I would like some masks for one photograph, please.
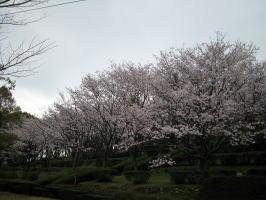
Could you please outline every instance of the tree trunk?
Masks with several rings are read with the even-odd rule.
[[[72,167],[74,174],[74,185],[77,185],[78,183],[77,171],[76,170],[78,165],[79,159],[79,153],[80,155],[79,149],[77,149],[74,156],[73,160]]]
[[[208,159],[204,158],[203,158],[199,160],[199,168],[201,175],[203,179],[203,180],[209,177],[209,168],[210,168]]]
[[[132,159],[133,163],[133,167],[136,172],[137,170],[137,161],[138,151],[137,147],[133,146],[130,151],[130,155]]]
[[[108,156],[108,151],[107,147],[104,151],[103,165],[103,168],[106,168],[107,164]]]

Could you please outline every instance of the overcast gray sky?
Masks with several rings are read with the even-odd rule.
[[[223,32],[229,40],[253,41],[260,49],[258,59],[266,59],[266,1],[261,0],[138,0],[88,0],[81,3],[52,8],[44,11],[37,11],[27,14],[41,16],[45,13],[47,17],[40,21],[23,27],[8,27],[8,38],[15,44],[23,40],[29,40],[36,36],[39,40],[48,38],[56,43],[57,47],[42,56],[42,65],[35,75],[17,80],[16,92],[14,92],[17,103],[25,111],[37,114],[42,113],[57,97],[58,91],[63,91],[67,87],[74,87],[79,85],[82,77],[88,73],[93,73],[109,66],[111,62],[133,61],[146,63],[154,60],[153,56],[161,50],[165,50],[171,47],[190,47],[196,43],[205,42],[215,37],[215,31]],[[53,0],[50,2],[64,2],[69,0]]]

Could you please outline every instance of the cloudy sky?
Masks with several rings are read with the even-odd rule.
[[[14,45],[24,40],[29,41],[34,37],[40,40],[48,38],[56,43],[56,47],[41,57],[41,66],[35,75],[18,79],[16,89],[14,93],[17,103],[25,111],[40,115],[57,97],[58,91],[63,91],[67,87],[75,87],[79,85],[82,77],[88,73],[93,73],[109,66],[111,62],[135,61],[145,63],[154,61],[154,54],[158,54],[159,50],[165,50],[171,47],[189,47],[197,43],[205,42],[215,37],[215,31],[223,32],[229,40],[253,41],[260,49],[258,59],[266,59],[266,45],[266,1],[259,0],[162,0],[89,0],[75,4],[52,8],[42,11],[36,11],[26,14],[30,16],[47,16],[43,20],[23,27],[9,27],[7,31],[10,40]],[[51,0],[51,3],[65,2],[71,0]]]

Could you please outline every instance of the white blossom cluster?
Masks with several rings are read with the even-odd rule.
[[[170,166],[174,166],[176,164],[175,161],[170,158],[169,155],[165,155],[165,156],[160,157],[151,161],[150,162],[150,166],[148,167],[153,168],[155,168],[166,165]]]

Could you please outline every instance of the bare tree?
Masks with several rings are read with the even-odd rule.
[[[10,83],[12,77],[19,77],[26,76],[32,74],[35,67],[32,67],[32,65],[36,59],[51,48],[52,48],[52,44],[47,42],[49,41],[47,40],[39,41],[35,41],[34,38],[30,43],[26,45],[25,45],[23,41],[17,48],[13,48],[11,44],[7,47],[9,48],[4,48],[0,53],[0,79],[1,81],[5,81]]]
[[[44,4],[49,2],[49,0],[1,0],[0,3],[0,25],[27,25],[27,24],[32,22],[37,21],[42,18],[34,19],[30,19],[27,17],[23,17],[15,12],[18,11],[23,12],[22,8],[27,9],[33,9],[40,5]]]
[[[37,59],[41,55],[51,48],[52,48],[52,44],[47,40],[43,40],[39,41],[33,38],[28,44],[25,44],[25,40],[15,47],[11,44],[12,42],[7,43],[8,37],[7,37],[1,33],[0,48],[0,81],[6,82],[13,85],[12,78],[30,75],[36,67],[32,65]],[[2,0],[0,3],[0,29],[7,25],[25,25],[32,22],[39,20],[40,19],[31,19],[23,17],[15,12],[17,9],[30,8],[34,8],[37,6],[48,2],[48,0]]]

